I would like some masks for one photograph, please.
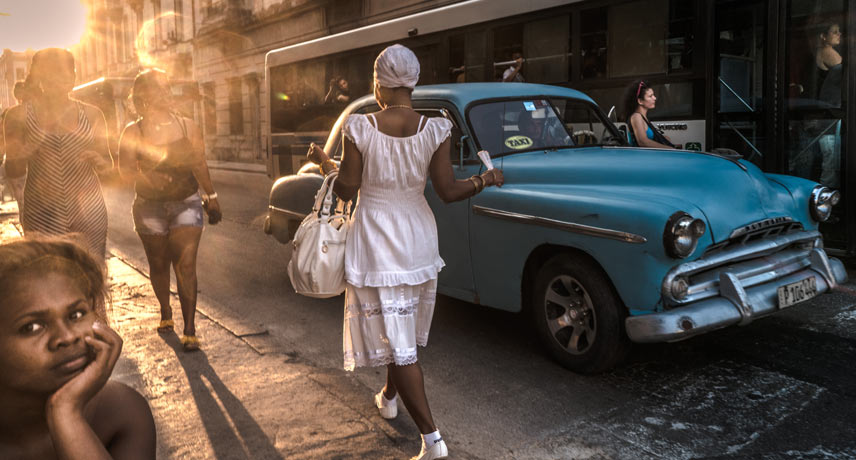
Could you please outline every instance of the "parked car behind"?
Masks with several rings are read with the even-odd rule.
[[[453,122],[452,153],[455,175],[463,179],[483,170],[475,152],[487,149],[506,176],[505,187],[488,189],[466,201],[444,205],[428,183],[425,194],[436,216],[441,255],[447,264],[439,276],[439,292],[448,296],[491,307],[529,314],[543,343],[555,359],[571,370],[589,374],[611,368],[623,358],[631,342],[665,342],[681,340],[723,327],[746,324],[819,295],[847,280],[842,262],[826,256],[818,229],[840,197],[838,192],[797,177],[765,173],[738,155],[628,147],[625,139],[588,96],[572,89],[532,84],[473,83],[419,87],[413,93],[414,109],[429,117],[445,117]],[[296,175],[281,178],[272,186],[267,231],[287,244],[301,219],[310,211],[312,197],[322,181],[316,170],[308,166]],[[325,151],[342,153],[341,125],[348,115],[379,110],[372,97],[364,97],[347,106],[328,137]]]

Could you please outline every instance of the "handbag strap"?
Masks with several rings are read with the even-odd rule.
[[[315,202],[312,209],[313,214],[318,214],[320,210],[321,215],[329,215],[332,201],[333,186],[337,177],[338,173],[334,171],[326,176],[322,185],[318,191],[315,198]]]

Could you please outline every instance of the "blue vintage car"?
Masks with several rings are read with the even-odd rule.
[[[620,361],[632,342],[677,341],[731,325],[743,325],[828,291],[847,279],[843,263],[826,255],[817,223],[826,220],[839,198],[838,192],[801,178],[765,173],[738,155],[629,147],[625,138],[586,95],[568,88],[520,83],[476,83],[418,87],[413,94],[414,108],[426,116],[447,118],[453,122],[452,153],[455,176],[463,179],[484,170],[475,153],[482,149],[489,151],[496,166],[502,168],[507,179],[503,188],[490,188],[466,201],[444,205],[429,184],[425,194],[437,218],[440,253],[446,263],[438,281],[441,294],[483,305],[529,315],[547,350],[568,369],[588,373],[606,370]],[[272,187],[267,231],[285,244],[306,212],[322,179],[308,166],[297,175],[280,178]],[[341,126],[347,115],[379,110],[372,97],[363,97],[346,108],[332,130],[324,150],[341,154]]]

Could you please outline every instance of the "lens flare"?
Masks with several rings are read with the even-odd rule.
[[[140,28],[135,41],[135,48],[140,67],[157,67],[164,68],[171,73],[167,62],[163,62],[151,51],[158,48],[158,44],[153,42],[157,39],[156,28],[159,21],[171,18],[182,17],[174,11],[169,11],[163,13],[156,17],[145,21]]]

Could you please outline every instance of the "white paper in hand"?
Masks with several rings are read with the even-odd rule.
[[[494,169],[490,156],[488,151],[484,150],[480,150],[477,154],[488,170]]]

